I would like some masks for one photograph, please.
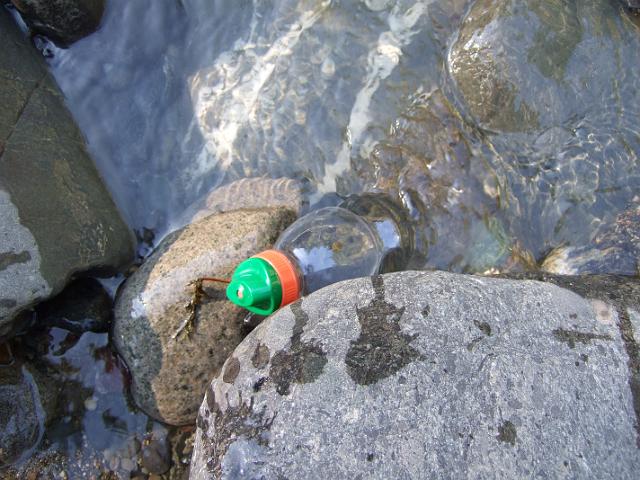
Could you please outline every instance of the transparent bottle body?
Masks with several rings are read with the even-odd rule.
[[[347,209],[339,207],[325,207],[304,216],[286,229],[275,244],[275,248],[287,254],[296,265],[301,281],[301,295],[305,295],[331,284],[344,280],[372,275],[378,273],[384,256],[384,245],[380,237],[370,224],[360,216]]]

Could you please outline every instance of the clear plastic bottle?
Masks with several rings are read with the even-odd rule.
[[[409,221],[405,218],[403,209],[381,194],[365,194],[347,198],[339,207],[325,207],[307,214],[295,222],[281,234],[273,249],[262,252],[241,263],[235,270],[227,290],[229,300],[255,313],[267,315],[309,293],[339,281],[402,269],[406,267],[414,247],[414,233]]]

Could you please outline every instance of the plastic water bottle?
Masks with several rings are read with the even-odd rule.
[[[272,249],[264,251],[242,262],[234,272],[226,292],[230,301],[255,313],[267,315],[307,294],[338,281],[398,270],[405,268],[414,250],[414,231],[402,208],[383,195],[375,194],[364,194],[348,197],[339,207],[325,207],[307,214],[295,222],[283,232]]]

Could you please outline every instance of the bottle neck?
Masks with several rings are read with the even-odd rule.
[[[404,208],[394,202],[387,195],[372,193],[349,196],[340,206],[358,215],[369,225],[380,241],[384,257],[381,272],[395,271],[405,269],[415,249],[415,232],[413,225]]]

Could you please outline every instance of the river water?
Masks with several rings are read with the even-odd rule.
[[[64,50],[49,45],[51,68],[89,144],[90,149],[121,210],[133,229],[151,228],[161,235],[182,224],[181,214],[217,186],[247,176],[291,177],[309,180],[311,204],[336,191],[341,195],[379,189],[406,203],[430,249],[423,266],[463,271],[481,270],[504,264],[515,245],[532,264],[557,245],[589,245],[598,230],[632,205],[640,180],[637,169],[640,44],[639,22],[612,0],[601,0],[588,4],[550,0],[474,2],[463,0],[264,1],[140,0],[109,0],[100,31]]]

